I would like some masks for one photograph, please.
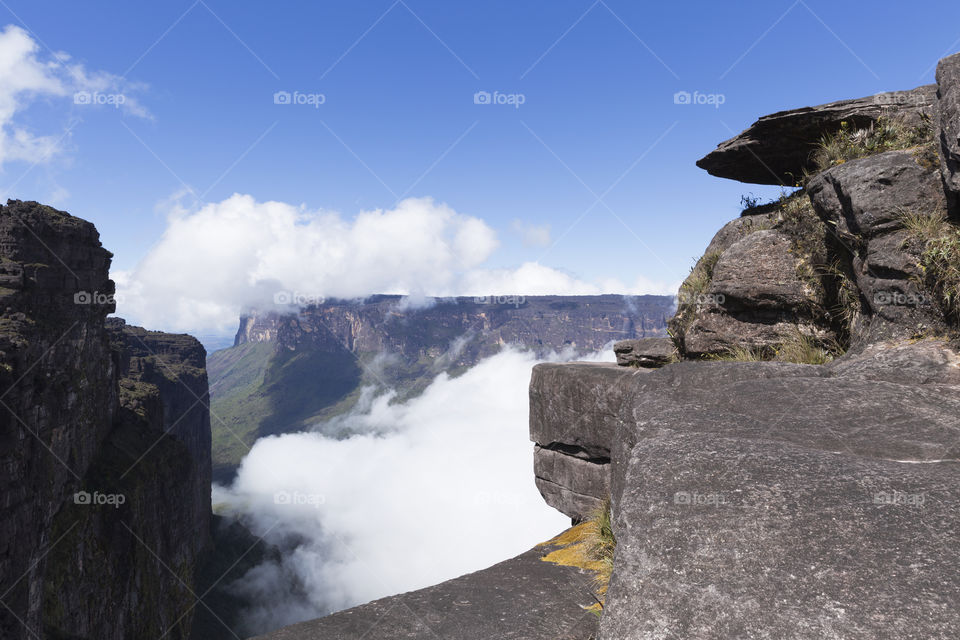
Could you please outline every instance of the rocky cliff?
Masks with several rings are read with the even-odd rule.
[[[392,353],[413,361],[426,357],[436,358],[449,351],[451,345],[460,340],[453,358],[471,364],[509,344],[544,352],[573,346],[582,352],[600,349],[611,341],[639,337],[665,335],[666,321],[673,313],[673,299],[668,296],[512,296],[433,299],[417,309],[405,306],[401,297],[380,295],[361,301],[332,301],[308,307],[295,314],[255,313],[241,318],[235,345],[251,342],[275,342],[281,347],[293,349],[311,344],[329,348],[342,348],[357,354]]]
[[[234,348],[212,353],[208,362],[211,380],[215,477],[225,481],[257,437],[296,430],[350,409],[358,399],[363,386],[394,389],[405,397],[419,392],[441,371],[455,375],[509,345],[543,354],[570,349],[582,355],[599,349],[618,339],[666,335],[666,320],[673,312],[676,300],[669,296],[518,296],[436,299],[418,308],[407,307],[399,296],[375,296],[363,301],[331,301],[288,314],[256,313],[241,318]]]
[[[209,543],[210,492],[210,437],[204,349],[191,337],[150,332],[106,317],[113,309],[113,285],[108,276],[111,254],[101,247],[94,225],[36,202],[11,201],[0,209],[0,434],[0,489],[0,635],[4,638],[122,639],[155,637],[188,638],[192,618],[194,567]]]
[[[777,201],[751,206],[718,233],[680,290],[678,313],[670,322],[678,363],[662,357],[669,347],[657,341],[635,341],[617,346],[621,365],[547,364],[536,366],[531,383],[531,436],[535,443],[535,476],[546,501],[576,520],[587,518],[605,498],[610,498],[617,546],[601,624],[600,638],[951,638],[960,626],[960,554],[954,545],[960,528],[960,442],[956,429],[960,398],[960,349],[957,298],[960,287],[960,235],[957,178],[960,120],[960,54],[940,61],[936,85],[768,115],[697,163],[714,175],[745,181],[801,187]]]

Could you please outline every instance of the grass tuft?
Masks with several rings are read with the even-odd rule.
[[[566,566],[571,566],[594,572],[594,597],[597,603],[586,608],[598,614],[602,611],[604,597],[608,588],[613,568],[613,560],[616,542],[612,526],[610,501],[608,497],[590,518],[541,545],[558,547],[541,558],[544,561]]]
[[[944,212],[922,213],[911,211],[903,211],[900,215],[900,221],[904,229],[920,242],[923,248],[920,255],[920,266],[924,274],[924,281],[937,297],[946,316],[956,321],[960,321],[960,228],[950,222]]]
[[[817,173],[851,160],[893,150],[901,150],[935,143],[933,128],[930,118],[924,113],[920,125],[910,127],[898,118],[881,117],[866,128],[854,128],[845,120],[838,131],[823,135],[811,157],[812,165]]]

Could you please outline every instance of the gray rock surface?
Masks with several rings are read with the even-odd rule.
[[[722,143],[712,152],[697,162],[698,166],[706,170],[712,175],[750,183],[790,186],[796,185],[809,165],[810,156],[816,145],[824,134],[838,130],[844,121],[857,128],[869,126],[882,116],[903,118],[907,123],[918,124],[920,112],[932,113],[935,109],[937,85],[926,85],[909,91],[889,92],[863,98],[839,101],[817,106],[779,112],[762,117],[740,134]]]
[[[960,438],[955,425],[960,406],[960,355],[944,340],[927,340],[913,343],[874,344],[825,366],[772,363],[683,362],[623,379],[608,388],[609,398],[580,394],[581,411],[619,406],[619,414],[605,417],[609,425],[618,425],[611,443],[610,483],[618,545],[602,626],[603,638],[949,638],[960,623],[960,610],[949,605],[960,597],[960,551],[953,542],[960,529]],[[578,371],[570,365],[551,371],[554,382],[563,372],[575,379]]]
[[[620,409],[633,388],[627,381],[650,373],[652,369],[593,363],[551,363],[534,366],[530,387],[530,437],[536,444],[534,452],[534,475],[536,484],[547,503],[575,520],[588,519],[609,495],[609,467],[610,449],[616,433]]]
[[[618,366],[633,366],[651,368],[656,368],[669,363],[678,358],[676,347],[672,339],[668,338],[647,338],[643,339],[623,340],[614,344],[614,351],[616,355]]]
[[[773,309],[792,309],[804,304],[813,296],[797,273],[799,258],[793,253],[793,243],[784,233],[771,229],[757,231],[742,238],[723,252],[714,269],[711,283],[707,293],[716,296],[723,296],[724,304],[730,308]]]
[[[960,529],[960,440],[956,427],[960,406],[960,355],[948,341],[932,340],[872,344],[824,366],[742,362],[681,362],[637,375],[610,377],[609,368],[580,365],[541,365],[532,380],[531,394],[540,409],[531,416],[554,421],[541,426],[531,421],[531,430],[571,440],[560,426],[575,415],[593,415],[588,440],[607,442],[611,492],[618,545],[600,633],[603,639],[724,638],[947,639],[960,627],[960,551],[954,543]],[[583,482],[575,473],[554,472],[569,483]],[[543,411],[556,403],[562,411]]]
[[[936,77],[938,85],[939,129],[939,138],[943,178],[946,189],[950,196],[952,213],[956,216],[960,216],[960,167],[960,54],[955,54],[941,60],[937,66]]]
[[[838,233],[857,236],[867,240],[900,228],[899,216],[905,211],[920,213],[942,211],[945,203],[939,171],[921,166],[912,150],[887,152],[849,161],[820,173],[809,181],[807,191],[818,214],[835,223]]]
[[[712,271],[712,278],[705,293],[698,297],[692,321],[682,330],[684,350],[688,357],[719,354],[735,347],[775,347],[794,336],[799,328],[809,335],[832,336],[829,326],[816,322],[811,312],[824,304],[822,290],[800,277],[803,258],[796,251],[795,242],[780,229],[761,229],[741,236],[712,242],[711,246],[724,247]]]
[[[537,547],[521,555],[478,572],[470,574],[424,589],[382,599],[322,618],[290,626],[257,638],[264,640],[396,640],[402,639],[497,640],[588,640],[595,637],[598,621],[595,615],[583,608],[593,604],[591,577],[578,569],[545,562],[540,559],[551,547]]]
[[[669,432],[642,441],[630,453],[625,491],[619,499],[615,568],[602,621],[601,638],[619,640],[672,638],[725,640],[732,638],[867,640],[953,639],[960,624],[960,553],[957,548],[960,466],[957,461],[929,464],[911,464],[866,456],[827,453],[810,446],[700,434]]]
[[[945,321],[934,294],[924,287],[919,266],[921,246],[904,231],[901,219],[904,213],[935,215],[945,211],[946,203],[939,171],[922,166],[912,151],[893,151],[851,161],[832,168],[814,177],[806,189],[819,216],[828,222],[846,249],[864,305],[866,320],[853,337],[853,344],[897,337],[907,337],[919,331],[944,332]]]

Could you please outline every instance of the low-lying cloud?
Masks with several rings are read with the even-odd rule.
[[[486,222],[428,198],[412,198],[401,201],[393,209],[364,211],[349,219],[337,212],[310,209],[281,202],[257,202],[252,196],[236,194],[227,199],[192,210],[171,203],[167,229],[160,240],[134,269],[112,273],[118,285],[118,312],[130,320],[157,329],[225,333],[235,329],[238,315],[252,308],[284,308],[291,303],[308,304],[331,298],[357,299],[380,293],[407,295],[410,308],[429,306],[432,296],[547,295],[583,295],[603,293],[667,293],[674,287],[639,281],[630,287],[615,281],[591,284],[562,271],[530,261],[510,270],[483,267],[499,245],[497,234]]]
[[[348,417],[319,426],[316,431],[260,439],[244,460],[232,489],[216,488],[214,498],[247,520],[254,532],[285,550],[282,562],[260,565],[230,588],[254,598],[258,605],[246,615],[251,631],[257,632],[317,616],[387,595],[423,587],[491,565],[522,552],[569,526],[569,519],[546,505],[535,487],[532,466],[532,445],[528,438],[528,387],[534,356],[509,349],[484,360],[456,379],[441,373],[422,395],[402,403],[391,402],[392,395],[370,396]],[[612,361],[612,351],[589,358]]]

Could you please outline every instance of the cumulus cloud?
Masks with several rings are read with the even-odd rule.
[[[241,311],[278,302],[308,302],[331,298],[356,298],[378,293],[414,294],[407,303],[412,307],[427,305],[424,293],[453,289],[457,275],[482,263],[498,245],[494,231],[480,219],[456,213],[452,208],[426,198],[404,200],[391,210],[364,211],[349,221],[336,212],[314,211],[280,202],[257,202],[250,196],[237,194],[221,202],[209,204],[192,213],[177,209],[160,241],[132,272],[114,273],[119,287],[121,312],[149,321],[152,326],[177,329],[232,327]]]
[[[222,201],[191,209],[176,197],[164,203],[169,225],[160,240],[133,270],[113,272],[118,287],[118,313],[135,322],[166,330],[228,332],[235,328],[238,315],[252,308],[288,308],[290,303],[308,304],[330,298],[356,299],[376,294],[405,294],[401,306],[407,310],[431,306],[434,296],[634,294],[667,291],[669,287],[640,281],[628,286],[613,280],[596,285],[559,270],[530,261],[512,269],[492,269],[484,266],[499,244],[495,231],[484,221],[427,198],[411,198],[398,203],[394,209],[365,211],[350,219],[333,211],[313,210],[277,201],[257,202],[252,196],[236,194]]]
[[[45,162],[61,152],[68,136],[66,132],[41,134],[31,131],[17,121],[18,115],[36,101],[42,99],[66,100],[78,106],[114,106],[134,115],[149,117],[149,113],[130,93],[139,88],[119,77],[105,72],[89,70],[63,52],[45,53],[27,31],[15,25],[8,25],[0,31],[0,166],[11,161]]]
[[[231,588],[257,599],[256,609],[247,612],[251,631],[258,632],[389,595],[434,584],[488,566],[522,552],[569,526],[569,519],[546,505],[534,485],[531,444],[528,438],[528,385],[534,358],[528,354],[506,349],[454,379],[441,373],[421,396],[402,403],[391,402],[393,395],[366,396],[362,407],[347,417],[319,426],[316,431],[260,439],[246,457],[231,489],[216,488],[214,499],[249,521],[255,533],[286,550],[282,560],[257,567]],[[610,350],[587,359],[613,361]]]
[[[551,241],[551,228],[549,224],[537,225],[522,222],[524,221],[517,219],[512,222],[512,229],[521,237],[522,241],[525,246],[546,247],[550,245]]]

